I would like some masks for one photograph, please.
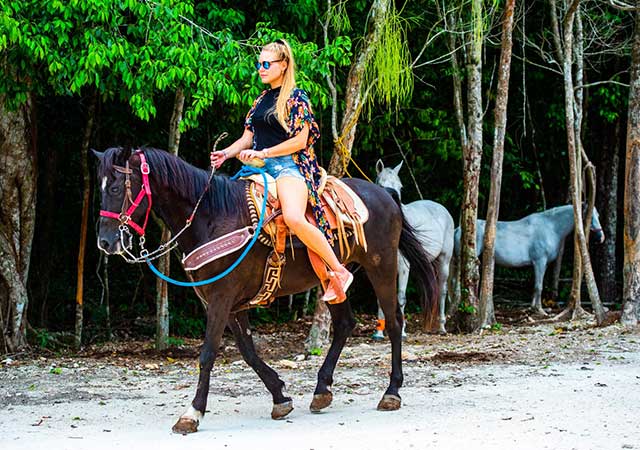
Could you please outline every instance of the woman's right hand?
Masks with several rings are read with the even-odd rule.
[[[211,165],[213,168],[217,169],[226,161],[227,157],[227,153],[224,149],[219,151],[212,151],[210,155]]]

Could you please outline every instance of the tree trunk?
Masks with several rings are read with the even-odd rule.
[[[89,206],[91,187],[91,179],[88,166],[88,152],[94,124],[97,99],[97,93],[94,91],[91,96],[87,112],[87,121],[80,151],[81,167],[83,179],[83,194],[82,211],[80,227],[80,235],[77,266],[76,306],[75,329],[75,338],[74,342],[76,349],[80,349],[82,341],[83,319],[83,296],[84,266],[89,210]]]
[[[582,254],[580,252],[580,240],[576,227],[573,234],[573,251],[574,255],[573,266],[573,277],[571,287],[571,300],[569,303],[569,311],[571,314],[571,320],[579,319],[586,316],[587,314],[582,307],[582,280],[584,275]],[[571,188],[569,188],[569,200],[574,204],[582,205],[582,160],[580,151],[582,142],[580,132],[581,128],[580,123],[582,119],[582,105],[580,101],[582,97],[582,89],[576,89],[572,98],[573,124],[573,135],[575,139],[576,155],[575,159],[576,163],[575,172],[577,177],[576,182],[575,191],[577,199],[574,202],[571,196]],[[575,10],[574,21],[576,25],[575,41],[571,42],[567,41],[566,34],[563,38],[564,45],[571,45],[571,48],[575,55],[575,62],[576,68],[575,75],[578,86],[583,76],[581,69],[583,66],[582,55],[580,27],[580,6],[578,5]],[[569,181],[571,187],[573,181],[573,177]],[[568,57],[571,57],[572,52],[568,52]],[[573,33],[569,36],[573,41]],[[573,61],[568,61],[572,65]],[[571,80],[573,81],[573,74]]]
[[[35,221],[36,190],[37,186],[35,141],[36,135],[31,96],[14,111],[7,108],[5,95],[0,95],[0,329],[0,351],[4,353],[19,351],[26,346],[26,328],[28,300],[27,287],[28,273]]]
[[[462,74],[458,57],[457,42],[457,31],[458,27],[455,15],[443,10],[439,2],[435,2],[438,14],[445,28],[448,32],[446,42],[450,54],[452,70],[453,96],[453,101],[454,111],[458,127],[461,148],[465,149],[468,144],[466,125],[464,117],[464,110],[462,96]],[[449,296],[451,300],[447,315],[453,318],[459,319],[458,308],[461,300],[460,291],[460,256],[453,255],[448,283],[449,287]]]
[[[573,25],[576,12],[581,0],[573,0],[567,12],[564,22],[564,50],[563,69],[565,93],[565,113],[570,174],[570,193],[573,205],[575,227],[574,231],[578,246],[577,250],[581,256],[588,289],[598,324],[602,323],[606,317],[600,301],[591,266],[582,219],[582,205],[580,199],[579,179],[581,174],[578,170],[578,161],[581,156],[576,136],[574,108],[575,104],[573,76],[572,72],[573,50]]]
[[[617,201],[620,142],[621,122],[619,118],[615,123],[613,140],[603,139],[602,145],[603,149],[602,159],[599,165],[598,192],[600,220],[606,240],[603,244],[592,248],[596,255],[595,260],[600,262],[599,267],[594,271],[600,275],[598,282],[601,288],[601,292],[604,303],[615,303],[618,299],[616,275],[617,214],[618,210]],[[609,127],[605,127],[604,135],[608,135]]]
[[[316,289],[315,300],[316,305],[310,331],[305,343],[305,351],[309,354],[314,354],[320,349],[324,348],[329,342],[331,326],[331,317],[327,306],[321,298],[322,292],[320,288]]]
[[[435,2],[439,16],[445,27],[448,31],[446,43],[451,56],[453,91],[454,112],[458,126],[460,137],[461,148],[466,147],[467,143],[466,125],[464,118],[464,112],[462,96],[462,74],[458,58],[457,47],[457,27],[456,19],[454,15],[442,10],[439,2]]]
[[[565,240],[564,238],[560,244],[558,255],[554,262],[552,275],[551,290],[551,297],[556,301],[558,300],[559,290],[559,283],[563,260],[565,248]]]
[[[479,302],[481,327],[490,327],[496,322],[493,298],[493,290],[495,259],[495,242],[496,226],[499,214],[504,144],[507,116],[507,109],[512,47],[513,20],[515,5],[515,0],[507,0],[504,14],[502,36],[502,45],[494,119],[495,123],[491,177],[491,183],[484,238],[483,264],[481,288]]]
[[[163,350],[167,348],[167,344],[169,333],[168,284],[163,280],[157,277],[156,284],[156,350]],[[181,135],[180,128],[180,123],[182,119],[185,98],[183,90],[180,87],[176,92],[173,111],[170,123],[168,146],[168,152],[177,156],[178,152]],[[159,270],[168,275],[170,274],[170,252],[161,257],[158,261]],[[168,242],[171,238],[171,234],[167,227],[162,224],[161,242]]]
[[[623,307],[621,322],[626,326],[637,326],[640,316],[640,11],[636,11],[636,19],[632,53],[632,61],[630,83],[626,147],[624,205],[624,235],[623,290]]]
[[[362,106],[365,100],[364,93],[363,78],[366,67],[378,44],[391,4],[391,0],[374,0],[369,14],[370,18],[370,27],[361,49],[349,72],[345,94],[346,103],[341,125],[340,136],[336,142],[328,170],[329,174],[339,177],[343,176],[345,168],[349,161],[355,136],[356,128]]]
[[[371,22],[368,34],[365,38],[361,49],[349,72],[345,94],[346,105],[341,124],[340,136],[334,141],[334,150],[329,164],[328,173],[337,177],[343,176],[350,157],[355,136],[356,128],[360,113],[365,100],[364,93],[363,79],[366,66],[378,43],[391,4],[390,0],[374,0],[370,13]],[[307,349],[321,348],[325,346],[328,341],[331,321],[328,308],[318,296],[313,320],[306,344]],[[333,117],[335,117],[337,105],[333,103],[334,110]]]
[[[480,326],[479,315],[478,286],[479,282],[479,263],[476,253],[476,228],[481,157],[483,140],[482,127],[483,112],[482,107],[482,59],[483,27],[482,0],[473,0],[472,4],[473,18],[473,27],[471,40],[469,44],[469,59],[467,63],[468,84],[467,88],[468,128],[468,144],[463,147],[463,198],[461,210],[461,304],[466,313],[462,318],[461,326],[464,331],[474,331]]]

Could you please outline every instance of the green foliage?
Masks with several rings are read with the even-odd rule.
[[[52,338],[48,330],[44,329],[35,329],[35,337],[37,344],[40,348],[48,348],[53,345]]]
[[[313,348],[309,350],[309,354],[315,356],[321,356],[322,354],[322,349],[320,348]]]
[[[350,31],[352,29],[350,20],[348,14],[346,10],[346,1],[339,1],[332,5],[331,9],[327,13],[329,17],[331,27],[336,30],[339,34]]]
[[[0,93],[8,93],[15,105],[25,101],[29,89],[42,94],[48,89],[59,95],[79,95],[86,88],[95,88],[104,100],[116,99],[127,102],[136,116],[147,122],[157,115],[157,100],[160,93],[181,88],[187,96],[183,120],[180,125],[182,130],[198,126],[200,117],[216,102],[231,106],[250,104],[260,91],[260,86],[247,86],[254,73],[252,62],[259,47],[279,35],[265,23],[258,23],[254,35],[247,41],[235,39],[232,30],[245,22],[244,13],[208,2],[207,19],[215,31],[210,31],[199,24],[192,2],[181,0],[149,2],[105,0],[69,1],[22,0],[5,5],[0,11],[0,50],[6,50],[8,59],[6,76],[0,78]],[[333,66],[342,66],[349,63],[350,39],[341,36],[325,52],[322,59],[317,59],[318,49],[313,43],[300,43],[292,36],[287,36],[305,64],[301,85],[320,97],[323,104],[327,103],[326,89],[317,82]],[[197,13],[204,13],[204,5],[200,5]]]
[[[251,311],[251,316],[252,322],[261,324],[272,323],[280,324],[288,322],[296,319],[298,313],[297,310],[287,311],[289,310],[281,311],[277,311],[275,306],[267,308],[257,308]]]
[[[462,313],[472,315],[476,314],[476,309],[474,306],[467,303],[463,301],[462,300],[458,306],[458,311]]]
[[[383,106],[396,110],[402,105],[407,103],[411,97],[413,89],[413,72],[411,66],[411,61],[403,21],[399,13],[391,2],[382,30],[379,41],[375,46],[370,57],[365,63],[365,68],[363,88],[366,92],[371,88],[371,93],[364,99],[370,115],[374,103],[378,102]]]
[[[171,308],[170,319],[170,329],[173,334],[186,337],[199,338],[204,335],[206,323],[204,315],[200,314],[193,316],[186,314],[184,308]]]
[[[166,340],[166,344],[170,347],[176,347],[184,345],[185,342],[184,339],[171,336],[168,336]]]
[[[598,105],[597,112],[599,116],[609,123],[613,123],[620,117],[620,112],[627,109],[628,94],[627,90],[622,88],[620,85],[611,84],[609,85],[604,85],[595,90],[594,94],[594,102]]]

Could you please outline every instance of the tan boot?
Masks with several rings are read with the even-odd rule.
[[[322,298],[322,300],[330,303],[342,303],[346,298],[346,292],[353,281],[353,275],[345,269],[340,272],[329,272],[329,285]]]

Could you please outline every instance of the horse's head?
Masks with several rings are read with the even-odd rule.
[[[143,152],[136,152],[132,153],[130,149],[118,148],[111,148],[102,153],[93,151],[100,161],[97,170],[97,177],[101,191],[101,207],[97,243],[99,249],[108,254],[121,254],[124,250],[123,245],[127,247],[131,246],[131,238],[130,227],[143,237],[150,208],[150,201],[151,197],[147,175],[149,171]]]
[[[376,184],[383,187],[392,189],[397,192],[399,198],[401,198],[402,183],[400,179],[398,174],[402,166],[403,162],[401,162],[394,169],[389,168],[385,168],[383,161],[379,159],[376,164],[376,169],[377,175]]]
[[[599,219],[599,214],[596,208],[594,206],[592,217],[590,228],[593,237],[597,242],[601,244],[605,241],[605,235],[602,229]]]

